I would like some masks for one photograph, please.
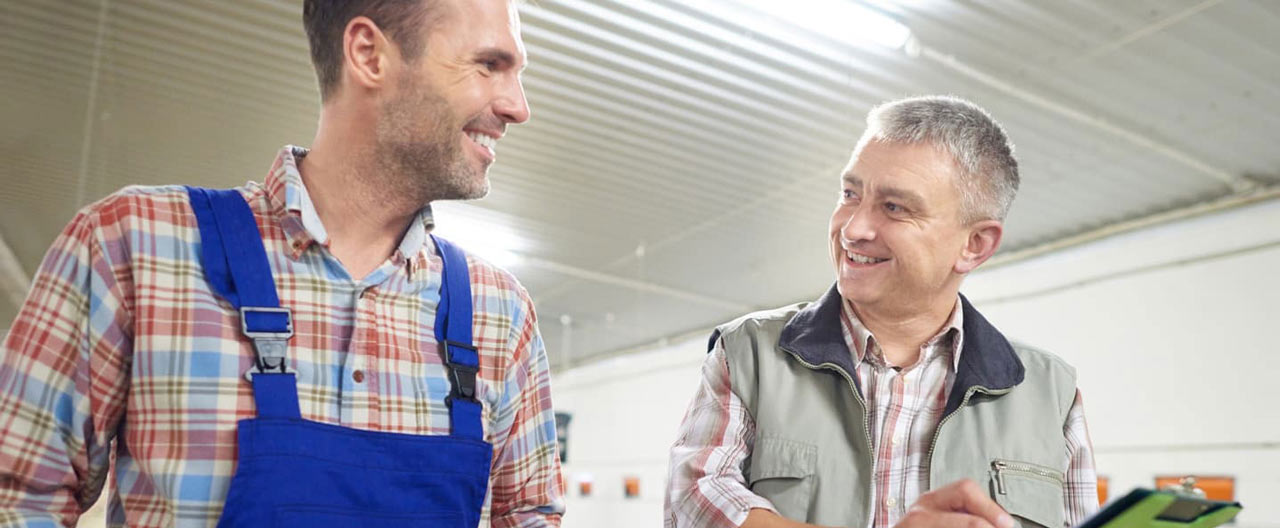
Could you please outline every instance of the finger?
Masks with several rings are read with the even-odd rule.
[[[934,510],[921,508],[910,511],[894,528],[996,528],[993,524],[979,516],[966,513]]]
[[[974,481],[967,479],[950,484],[921,496],[917,503],[926,509],[936,511],[967,513],[978,516],[984,519],[996,528],[1011,528],[1015,525],[1013,519],[994,501],[990,498],[985,490]]]

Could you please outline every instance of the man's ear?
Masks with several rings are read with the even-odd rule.
[[[377,90],[387,85],[392,55],[397,52],[390,43],[383,31],[369,17],[359,16],[349,21],[343,32],[343,83],[366,89]]]
[[[969,234],[959,258],[954,266],[954,272],[965,275],[975,269],[987,260],[996,252],[1002,239],[1003,231],[1003,224],[998,220],[984,220],[975,223],[969,227]]]

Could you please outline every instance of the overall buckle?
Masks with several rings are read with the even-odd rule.
[[[479,369],[478,365],[469,365],[455,362],[450,346],[470,350],[478,360],[478,352],[476,346],[448,340],[444,340],[446,366],[451,384],[450,399],[459,398],[474,402],[480,402],[476,396],[476,380]]]
[[[287,352],[287,342],[294,334],[292,319],[292,312],[289,308],[243,306],[239,309],[242,334],[251,339],[255,352],[255,364],[244,376],[250,380],[253,373],[285,373],[289,371],[285,363]],[[263,314],[266,320],[251,316],[255,314]],[[277,314],[284,314],[282,318]]]

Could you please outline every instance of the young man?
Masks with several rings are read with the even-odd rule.
[[[699,388],[672,449],[666,520],[668,526],[792,527],[818,525],[880,528],[942,526],[998,527],[1075,525],[1097,508],[1092,455],[1073,368],[1050,354],[1011,344],[958,293],[963,278],[995,253],[1002,237],[1003,221],[1018,186],[1017,165],[1005,132],[987,113],[971,103],[945,96],[894,101],[871,110],[866,130],[840,180],[840,194],[828,231],[837,284],[817,301],[744,316],[715,330]]]
[[[113,477],[108,523],[131,526],[377,525],[558,526],[563,507],[546,357],[529,296],[511,274],[431,236],[431,201],[480,198],[488,191],[487,172],[505,128],[530,118],[519,75],[526,61],[516,8],[507,0],[307,0],[303,15],[324,102],[313,148],[283,147],[263,182],[228,191],[175,187],[127,188],[83,209],[53,244],[3,345],[0,389],[0,525],[69,526],[98,497],[109,474]]]

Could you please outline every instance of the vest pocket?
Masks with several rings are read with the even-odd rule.
[[[807,519],[813,492],[817,447],[813,444],[771,436],[757,438],[751,455],[748,473],[748,485],[753,493],[769,500],[782,516],[794,520],[803,520]]]
[[[1063,472],[1052,468],[1025,462],[1003,459],[996,459],[991,462],[991,487],[995,501],[1018,520],[1023,526],[1060,528],[1064,523],[1064,486],[1065,480]]]

